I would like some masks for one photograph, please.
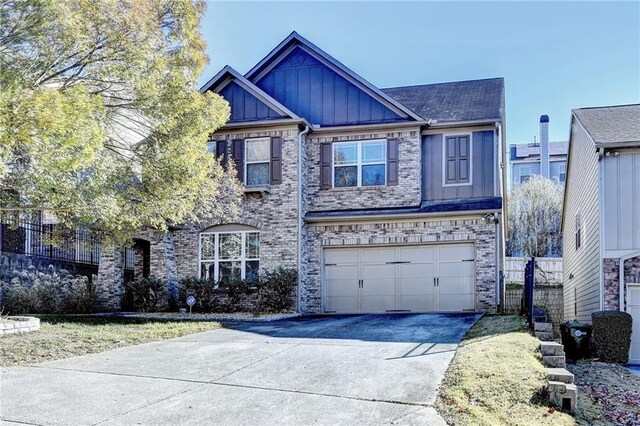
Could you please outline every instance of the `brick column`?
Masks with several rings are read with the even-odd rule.
[[[108,311],[118,311],[121,307],[121,300],[123,293],[124,271],[124,261],[122,249],[111,246],[103,246],[101,250],[101,255],[99,263],[97,286],[97,291],[98,309]]]

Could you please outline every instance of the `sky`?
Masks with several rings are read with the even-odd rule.
[[[525,143],[538,136],[540,114],[550,116],[550,140],[568,140],[570,113],[572,108],[640,103],[640,1],[618,2],[571,1],[567,2],[377,2],[366,1],[346,2],[281,2],[209,1],[202,29],[211,62],[199,80],[202,85],[224,66],[229,65],[243,74],[257,63],[294,30],[379,88],[497,77],[505,77],[507,143]]]

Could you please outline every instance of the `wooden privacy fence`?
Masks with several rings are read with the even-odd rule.
[[[545,284],[554,285],[563,283],[563,258],[536,258],[536,270],[535,279],[536,285]],[[508,284],[513,283],[524,284],[524,278],[525,266],[529,258],[523,257],[507,257],[505,260],[505,282]]]
[[[564,308],[563,301],[563,290],[562,286],[536,286],[534,289],[533,301],[535,306],[546,306],[550,320],[557,328],[563,320],[563,312]],[[521,288],[508,288],[505,292],[505,314],[521,314],[521,305],[523,298],[524,286]]]

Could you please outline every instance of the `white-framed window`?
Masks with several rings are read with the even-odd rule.
[[[530,180],[531,174],[531,167],[529,166],[521,166],[520,169],[519,183],[524,183]]]
[[[577,251],[581,246],[582,229],[581,222],[581,217],[578,213],[575,217],[575,234],[574,232],[575,240],[575,247]]]
[[[245,140],[245,151],[244,155],[245,161],[244,168],[245,183],[247,186],[266,185],[270,183],[270,161],[271,139],[268,137],[263,138],[249,139]]]
[[[260,235],[255,229],[250,231],[243,230],[239,231],[204,232],[200,233],[200,278],[226,283],[235,279],[241,279],[252,281],[257,280],[259,269],[259,257]]]
[[[382,140],[376,140],[345,142],[334,143],[332,147],[333,151],[333,187],[338,188],[346,187],[379,186],[386,185],[387,140]]]
[[[471,134],[443,134],[443,186],[460,186],[472,184],[472,157],[471,152],[472,148]]]

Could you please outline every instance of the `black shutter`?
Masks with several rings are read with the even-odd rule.
[[[321,143],[320,146],[320,189],[330,189],[332,186],[332,169],[332,143]]]
[[[387,139],[387,185],[392,186],[398,185],[398,159],[399,155],[398,148],[398,139]]]
[[[282,183],[282,141],[281,137],[271,137],[271,143],[270,174],[270,183],[273,185]]]
[[[219,159],[221,164],[226,168],[228,159],[227,156],[228,156],[227,151],[227,141],[225,140],[219,140],[221,141],[216,141],[216,158]]]
[[[232,155],[235,165],[237,172],[238,179],[242,182],[244,182],[244,140],[239,139],[233,140],[232,145]]]

